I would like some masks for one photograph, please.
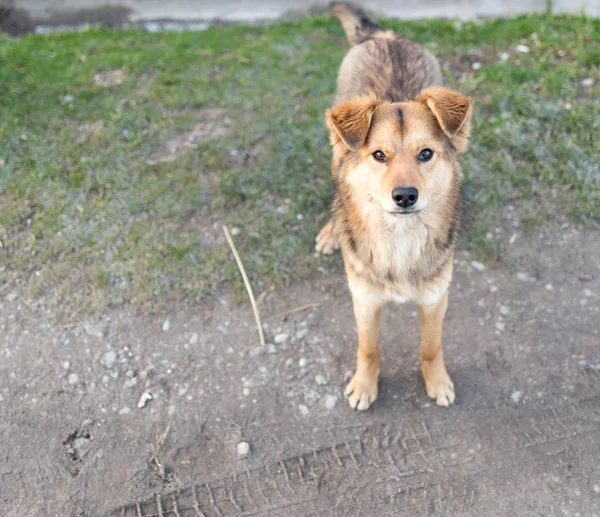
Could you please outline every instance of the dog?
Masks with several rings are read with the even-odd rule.
[[[340,247],[351,293],[358,332],[358,348],[356,370],[344,393],[353,409],[366,410],[377,399],[380,356],[378,344],[378,329],[381,308],[390,302],[414,301],[419,305],[421,326],[421,367],[427,393],[440,406],[450,406],[455,400],[454,385],[445,368],[442,349],[442,326],[448,304],[448,290],[452,279],[453,257],[461,222],[463,176],[456,155],[467,151],[473,105],[471,98],[442,86],[442,76],[438,62],[428,50],[392,31],[383,29],[360,9],[350,4],[334,2],[329,9],[341,23],[351,47],[343,60],[338,74],[335,105],[327,110],[325,118],[332,148],[332,171],[335,187],[331,218],[316,238],[316,252],[329,254]]]

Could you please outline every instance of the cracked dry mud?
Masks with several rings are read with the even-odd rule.
[[[13,293],[2,293],[0,357],[0,503],[3,516],[123,516],[127,517],[342,516],[600,516],[600,233],[594,229],[549,227],[504,249],[502,263],[475,271],[466,255],[460,253],[445,326],[445,360],[456,389],[456,403],[450,408],[439,408],[426,395],[418,363],[418,318],[413,306],[388,307],[381,319],[382,368],[378,399],[368,412],[352,412],[341,394],[354,363],[355,333],[350,300],[342,275],[321,275],[266,297],[261,306],[268,346],[259,348],[251,309],[219,298],[195,310],[175,307],[170,314],[146,315],[114,310],[103,318],[67,327],[37,314]],[[315,302],[322,304],[278,318],[276,313]],[[249,444],[249,454],[239,457],[236,447],[241,441]],[[144,392],[153,396],[138,407]]]

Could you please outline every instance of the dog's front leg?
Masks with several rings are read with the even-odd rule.
[[[379,360],[378,333],[381,302],[369,297],[362,297],[354,292],[353,297],[354,310],[358,331],[358,343],[357,364],[355,373],[345,390],[345,395],[348,399],[352,409],[365,410],[376,400],[378,392]]]
[[[454,386],[446,370],[443,359],[442,342],[442,329],[443,321],[448,305],[448,291],[435,303],[430,305],[420,305],[421,331],[421,366],[428,396],[434,399],[439,406],[448,406],[454,402],[455,398]]]

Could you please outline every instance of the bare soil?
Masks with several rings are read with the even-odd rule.
[[[343,276],[326,274],[262,298],[261,308],[268,345],[260,349],[250,306],[232,304],[225,295],[199,307],[173,307],[169,314],[140,314],[124,306],[99,318],[67,325],[41,314],[18,292],[0,292],[0,504],[3,517],[42,516],[222,517],[233,516],[586,516],[600,515],[600,231],[550,223],[526,239],[503,234],[501,261],[478,272],[466,254],[459,254],[445,327],[445,361],[457,389],[457,402],[449,409],[439,408],[426,396],[418,364],[418,320],[414,306],[389,307],[382,320],[382,369],[379,399],[367,413],[352,412],[340,394],[354,363],[355,331],[350,301]],[[237,456],[237,444],[247,441],[251,450],[246,457]],[[282,312],[316,302],[320,304],[279,317]]]

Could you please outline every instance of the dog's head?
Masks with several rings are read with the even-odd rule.
[[[455,155],[467,150],[472,110],[471,99],[449,89],[441,87],[432,87],[422,91],[418,97],[408,102],[392,103],[368,96],[339,103],[326,112],[326,121],[331,137],[331,142],[339,156],[343,156],[342,166],[338,174],[358,192],[361,200],[369,202],[378,202],[382,210],[394,217],[403,217],[420,212],[448,198],[457,184]]]

